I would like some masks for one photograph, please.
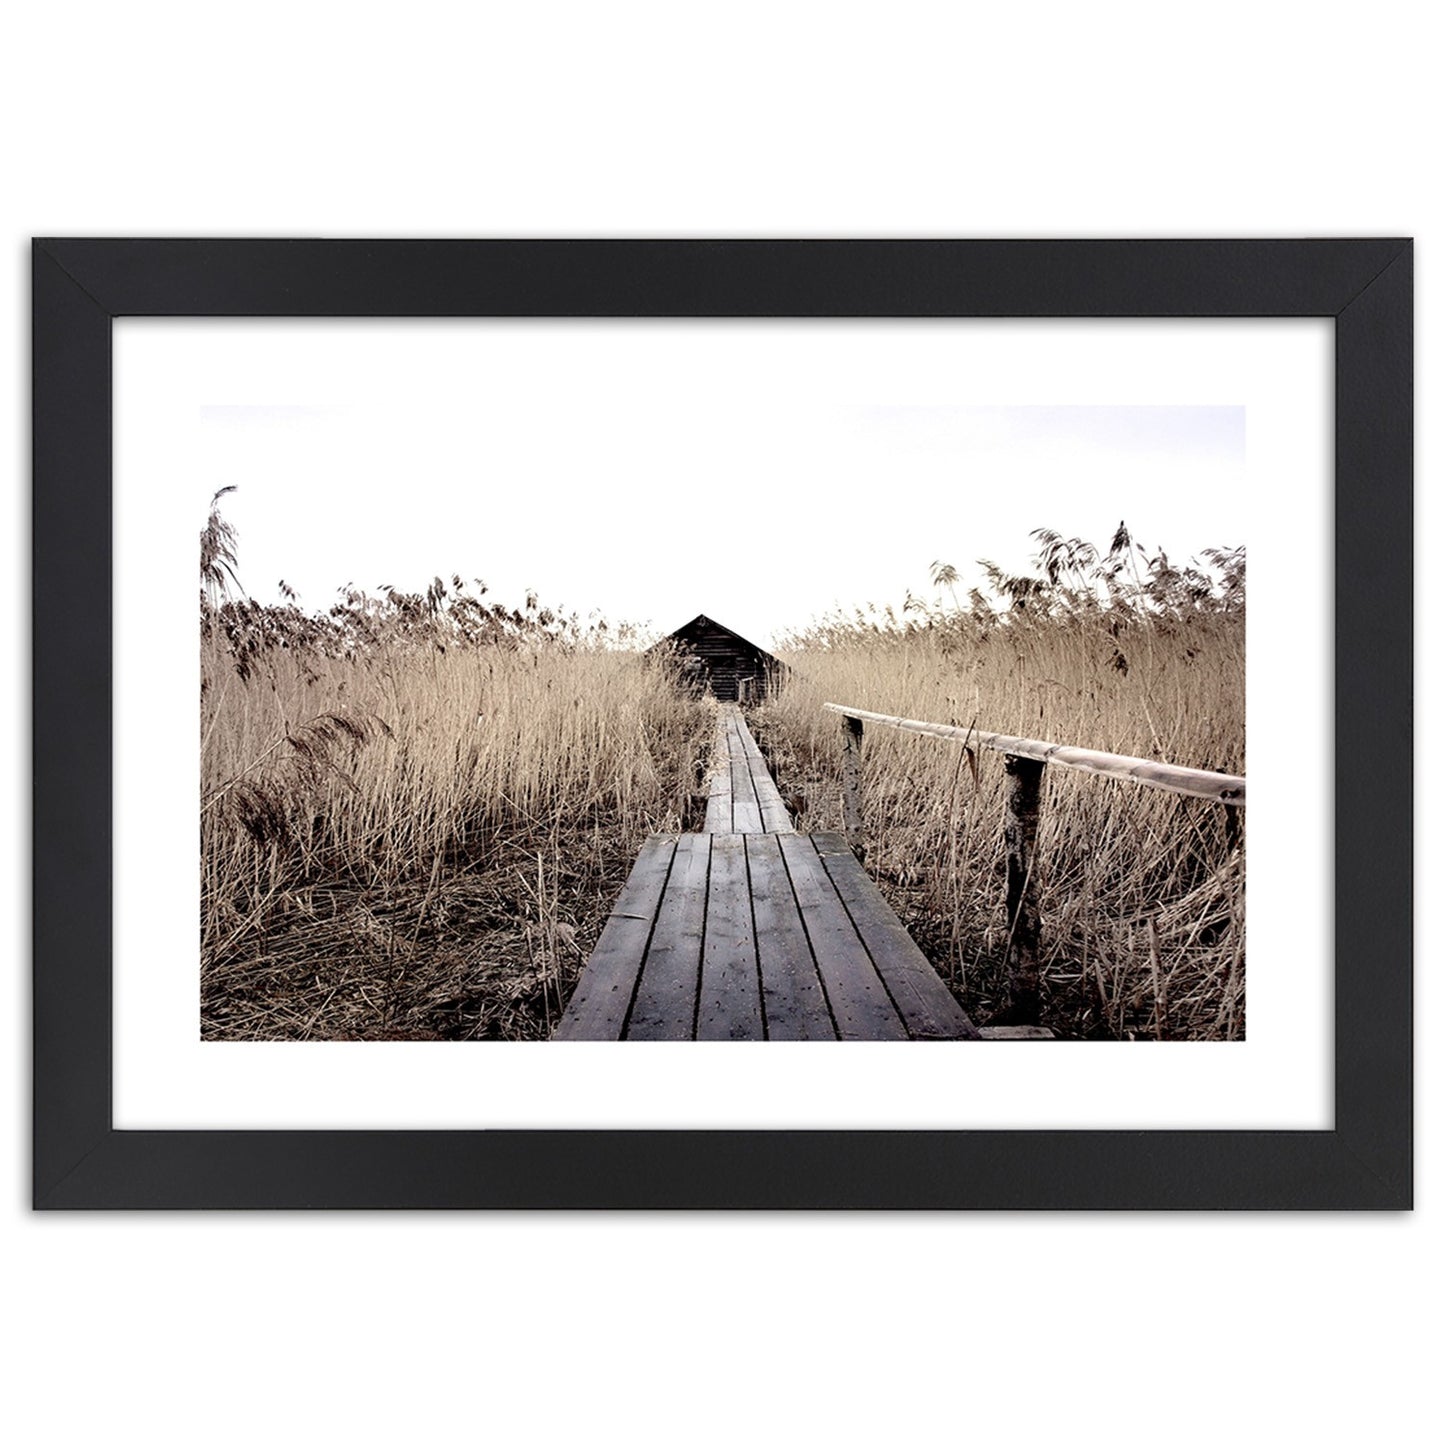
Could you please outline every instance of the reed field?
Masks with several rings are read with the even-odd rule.
[[[1233,773],[1245,773],[1245,621],[1243,549],[1210,552],[1201,566],[1180,566],[1140,548],[1121,526],[1108,550],[1040,531],[1039,576],[1011,577],[985,564],[986,587],[960,597],[954,568],[935,564],[935,601],[829,619],[790,639],[778,656],[790,666],[775,696],[756,711],[752,724],[784,790],[795,794],[810,829],[841,829],[841,720],[823,702]],[[1243,1039],[1245,1023],[1244,810],[1050,766],[1045,771],[1037,859],[1043,954],[1044,1022],[1065,1038]],[[1001,754],[881,727],[864,726],[863,801],[868,870],[973,1017],[986,1023],[1005,994],[1004,771]]]
[[[239,588],[234,534],[214,506],[201,546],[201,1033],[208,1040],[547,1039],[645,836],[699,827],[716,707],[687,686],[679,662],[633,631],[550,611],[533,596],[518,610],[489,601],[481,583],[437,579],[424,594],[348,592],[325,614],[251,600]],[[841,829],[841,721],[823,702],[1238,773],[1244,773],[1244,556],[1241,548],[1183,568],[1138,547],[1121,526],[1107,552],[1040,531],[1038,576],[1011,577],[985,564],[982,588],[963,593],[956,570],[936,562],[928,601],[822,619],[778,649],[789,670],[748,718],[802,829]],[[1046,768],[1037,865],[1042,928],[1044,1020],[1062,1038],[1241,1039],[1245,1028],[1243,811],[1104,778]],[[1003,760],[998,754],[871,726],[865,730],[863,781],[868,870],[971,1016],[985,1024],[1003,999],[1005,950]]]
[[[712,713],[703,701],[679,688],[670,659],[644,656],[628,638],[551,613],[532,599],[518,612],[485,602],[481,588],[437,580],[426,595],[351,593],[324,617],[226,595],[235,541],[215,513],[202,546],[201,697],[201,1034],[213,1039],[546,1039],[644,837],[684,825],[712,739]]]

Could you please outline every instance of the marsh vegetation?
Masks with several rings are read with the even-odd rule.
[[[821,708],[827,700],[881,712],[1240,774],[1245,772],[1245,555],[1243,549],[1216,549],[1183,567],[1135,542],[1122,524],[1103,548],[1039,530],[1035,572],[1015,577],[984,561],[980,586],[962,592],[956,568],[936,562],[931,599],[910,599],[900,612],[865,610],[825,620],[787,640],[778,652],[791,668],[777,695],[757,711],[753,724],[785,787],[801,796],[811,828],[842,828],[839,719]],[[1244,811],[1056,768],[1045,772],[1038,850],[1045,1021],[1064,1037],[1238,1039],[1244,1035]],[[1007,930],[1004,879],[1004,769],[998,755],[895,731],[868,729],[863,758],[863,804],[869,868],[911,932],[974,1016],[985,1020],[1002,1004]]]
[[[518,610],[487,602],[483,585],[437,579],[425,594],[350,589],[322,616],[246,599],[235,582],[235,538],[214,510],[202,545],[201,700],[202,1033],[224,1039],[527,1039],[547,1037],[643,838],[680,827],[711,738],[711,717],[703,701],[679,688],[669,659],[643,656],[632,633],[550,611],[532,597]]]

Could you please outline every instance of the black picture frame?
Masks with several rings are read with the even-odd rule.
[[[34,1206],[39,1209],[462,1208],[517,1209],[1408,1209],[1412,1199],[1412,721],[1412,244],[1406,239],[983,241],[442,241],[97,239],[38,239],[33,243],[34,645]],[[1330,317],[1335,323],[1334,1128],[1328,1131],[1216,1130],[639,1131],[119,1130],[112,1126],[111,827],[112,319],[123,317]]]

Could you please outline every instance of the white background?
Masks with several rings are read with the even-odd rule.
[[[1296,5],[963,7],[955,5],[509,6],[310,7],[291,3],[209,11],[178,5],[31,7],[8,23],[1,102],[7,151],[3,418],[12,485],[6,656],[19,700],[26,677],[27,236],[37,234],[588,235],[1125,235],[1416,234],[1420,239],[1418,396],[1438,394],[1430,343],[1439,318],[1430,266],[1438,212],[1436,63],[1410,4],[1381,3],[1345,24]],[[11,895],[4,1179],[5,1418],[24,1440],[88,1441],[125,1431],[162,1441],[494,1439],[1019,1439],[1420,1439],[1438,1424],[1427,1391],[1439,1359],[1439,1064],[1419,1056],[1418,1212],[1408,1217],[531,1218],[527,1217],[64,1217],[28,1215],[27,775],[23,705],[5,715],[14,739],[1,802]],[[1429,488],[1435,407],[1422,405],[1419,428],[1421,556],[1438,540],[1438,505]],[[1420,714],[1433,714],[1439,603],[1422,608]],[[1416,996],[1421,1020],[1439,1009],[1427,934]],[[1437,839],[1421,831],[1421,877],[1439,876]],[[1438,814],[1439,782],[1422,779],[1420,816]]]
[[[1333,328],[1321,320],[1208,321],[969,323],[510,323],[227,323],[123,321],[116,327],[116,1030],[114,1121],[123,1128],[183,1127],[1328,1127],[1332,1122],[1330,943],[1330,675]],[[673,372],[712,400],[712,415],[746,415],[757,393],[796,411],[848,401],[942,405],[1035,399],[1047,403],[1230,404],[1246,415],[1247,465],[1192,471],[1176,457],[1150,457],[1133,501],[1180,497],[1124,509],[1126,457],[1089,475],[1056,458],[1053,478],[1027,492],[1039,520],[1067,501],[1080,512],[1123,512],[1138,534],[1163,522],[1248,543],[1251,569],[1248,665],[1250,975],[1248,1040],[1231,1045],[919,1049],[906,1044],[824,1051],[802,1044],[628,1050],[607,1047],[261,1044],[201,1043],[196,1023],[197,934],[194,548],[198,465],[212,463],[205,404],[263,397],[290,404],[390,405],[424,419],[468,412],[481,428],[485,371],[516,352],[551,361],[541,384],[531,372],[507,403],[530,410],[545,385],[562,416],[599,400],[595,374],[606,366],[622,377],[617,393],[659,396]],[[392,534],[395,468],[359,460],[343,486],[319,484],[327,460],[313,457],[289,479],[293,494],[315,487],[355,514],[347,536],[358,550]],[[962,528],[979,551],[1028,525],[1017,485],[998,507],[955,476],[951,512],[936,494],[930,522],[894,500],[916,530],[925,556],[942,531]],[[831,586],[873,548],[876,528],[857,520],[833,537]],[[631,457],[593,456],[588,480],[610,496],[633,497]],[[634,570],[686,537],[686,509],[651,523]],[[513,551],[536,555],[532,517],[497,517]],[[527,445],[494,458],[502,476],[534,457]],[[266,539],[260,525],[241,537],[241,568]],[[565,498],[579,490],[571,468],[549,484]],[[462,466],[469,444],[453,431],[451,467]],[[641,504],[625,530],[638,530],[651,509]],[[156,880],[165,879],[166,908],[155,908]]]

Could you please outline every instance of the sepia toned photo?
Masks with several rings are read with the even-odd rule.
[[[206,1040],[686,1040],[1235,1041],[1245,1038],[1245,411],[1241,406],[945,406],[815,387],[789,390],[785,339],[757,351],[762,374],[701,392],[666,374],[689,343],[654,325],[609,366],[608,337],[561,354],[546,332],[476,342],[498,370],[469,406],[211,405],[200,417],[201,1032]]]

